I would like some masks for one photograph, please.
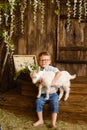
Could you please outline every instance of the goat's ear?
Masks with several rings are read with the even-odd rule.
[[[42,70],[41,69],[40,65],[38,68],[38,71]]]
[[[28,68],[31,73],[32,69],[29,65],[28,67]]]
[[[37,72],[39,72],[41,68],[40,65],[39,67],[38,65]]]

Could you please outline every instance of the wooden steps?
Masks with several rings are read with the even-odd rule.
[[[77,120],[77,119],[80,120],[87,121],[87,81],[85,77],[85,79],[81,77],[81,80],[78,76],[78,78],[72,81],[71,84],[71,88],[70,95],[67,101],[63,101],[63,98],[60,102],[59,100],[59,119],[67,119],[67,116],[70,121],[70,119]],[[35,101],[37,94],[37,89],[30,81],[29,83],[27,82],[22,81],[21,83],[19,82],[18,81],[17,87],[9,91],[4,93],[5,94],[1,94],[1,97],[4,97],[5,101],[3,100],[0,101],[0,106],[5,108],[12,109],[16,109],[14,110],[20,109],[18,110],[26,109],[26,113],[28,109],[28,111],[34,111],[35,113]],[[49,113],[48,105],[45,105],[44,109],[45,117],[48,117]]]
[[[82,95],[87,94],[87,77],[82,78],[84,77],[77,77],[75,80],[71,81],[71,88],[70,92],[71,96],[72,94],[76,95],[74,94],[78,94]]]
[[[61,119],[63,117],[62,113],[66,113],[66,115],[68,114],[71,116],[67,118],[74,120],[75,120],[79,119],[77,120],[85,120],[87,123],[87,78],[85,77],[86,78],[81,77],[77,77],[77,79],[76,79],[71,82],[71,86],[70,95],[67,101],[64,101],[62,99],[59,103],[59,107],[60,115]]]
[[[75,80],[71,81],[71,86],[70,95],[67,101],[63,101],[63,98],[60,102],[59,100],[59,113],[58,118],[64,120],[68,120],[66,119],[74,121],[80,120],[84,120],[83,121],[87,122],[87,78],[85,77],[86,78],[81,77],[77,77]],[[48,107],[47,105],[45,108],[45,110],[46,108],[45,113]]]
[[[78,94],[82,95],[83,94],[87,94],[87,84],[78,84],[80,83],[76,84],[78,83],[74,83],[71,85],[71,89],[70,94]]]

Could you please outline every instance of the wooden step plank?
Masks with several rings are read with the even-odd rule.
[[[32,97],[30,96],[34,97],[32,96],[37,96],[37,92],[35,91],[31,92],[33,91],[26,90],[22,90],[21,93],[22,95]]]
[[[73,87],[70,91],[70,94],[78,94],[83,95],[87,95],[87,89],[81,89],[77,88],[73,89]]]
[[[80,94],[84,95],[87,95],[87,91],[83,92],[77,91],[73,91],[73,89],[70,93],[70,94],[74,94],[75,96],[75,94],[82,95]]]
[[[87,94],[87,84],[74,84],[71,86],[70,93],[72,93],[77,94],[75,93],[80,94],[82,95],[83,94]]]
[[[71,80],[71,83],[82,83],[82,84],[86,83],[87,85],[87,77],[78,76],[73,80]]]
[[[59,119],[63,119],[61,120],[67,121],[67,118],[69,122],[70,121],[76,123],[81,120],[81,121],[85,121],[83,122],[87,124],[87,114],[85,112],[81,113],[78,113],[75,111],[71,113],[72,112],[65,112],[59,111],[58,118]]]
[[[74,94],[70,94],[69,99],[68,97],[68,102],[73,102],[71,101],[76,102],[82,103],[81,102],[87,105],[86,100],[87,102],[87,95],[83,95],[79,94],[78,95]]]
[[[81,88],[87,88],[87,84],[86,83],[82,84],[84,83],[75,83],[71,84],[71,87],[75,87],[76,89],[76,87]]]
[[[9,95],[11,96],[7,95],[5,97],[5,102],[4,100],[0,101],[0,106],[4,106],[3,105],[10,107],[10,106],[13,107],[20,107],[18,108],[22,107],[20,108],[33,107],[34,105],[34,103],[31,103],[35,101],[36,97],[33,96],[33,99],[32,97],[17,95]]]
[[[61,100],[59,103],[60,111],[71,112],[81,113],[85,112],[86,115],[87,113],[87,96],[85,95],[86,96],[80,95],[70,95],[67,101],[65,101]]]
[[[87,114],[87,107],[82,108],[82,107],[75,105],[77,106],[60,106],[59,110],[60,108],[60,111],[64,112],[62,111],[67,112],[72,112],[76,111],[76,113],[81,113],[85,112],[86,116]]]

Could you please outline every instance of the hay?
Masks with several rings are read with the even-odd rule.
[[[50,125],[50,120],[45,120],[45,124],[40,126],[34,127],[32,125],[33,121],[34,123],[34,119],[33,119],[34,117],[30,118],[32,117],[28,117],[21,115],[19,116],[12,113],[6,110],[0,109],[0,123],[2,127],[3,130],[48,130],[51,128],[47,127]],[[58,121],[57,124],[57,129],[60,130],[79,130],[77,129],[82,130],[87,130],[87,125],[85,124],[73,124],[62,121]]]

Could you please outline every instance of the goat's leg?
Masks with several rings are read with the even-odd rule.
[[[58,101],[60,101],[63,95],[64,91],[62,87],[59,88],[60,91]]]
[[[64,101],[66,101],[68,99],[70,91],[70,87],[67,87],[65,90],[65,94]]]
[[[38,87],[38,93],[37,97],[38,99],[41,95],[41,90],[42,86],[41,83]]]
[[[46,95],[45,99],[49,99],[49,87],[46,87]]]

